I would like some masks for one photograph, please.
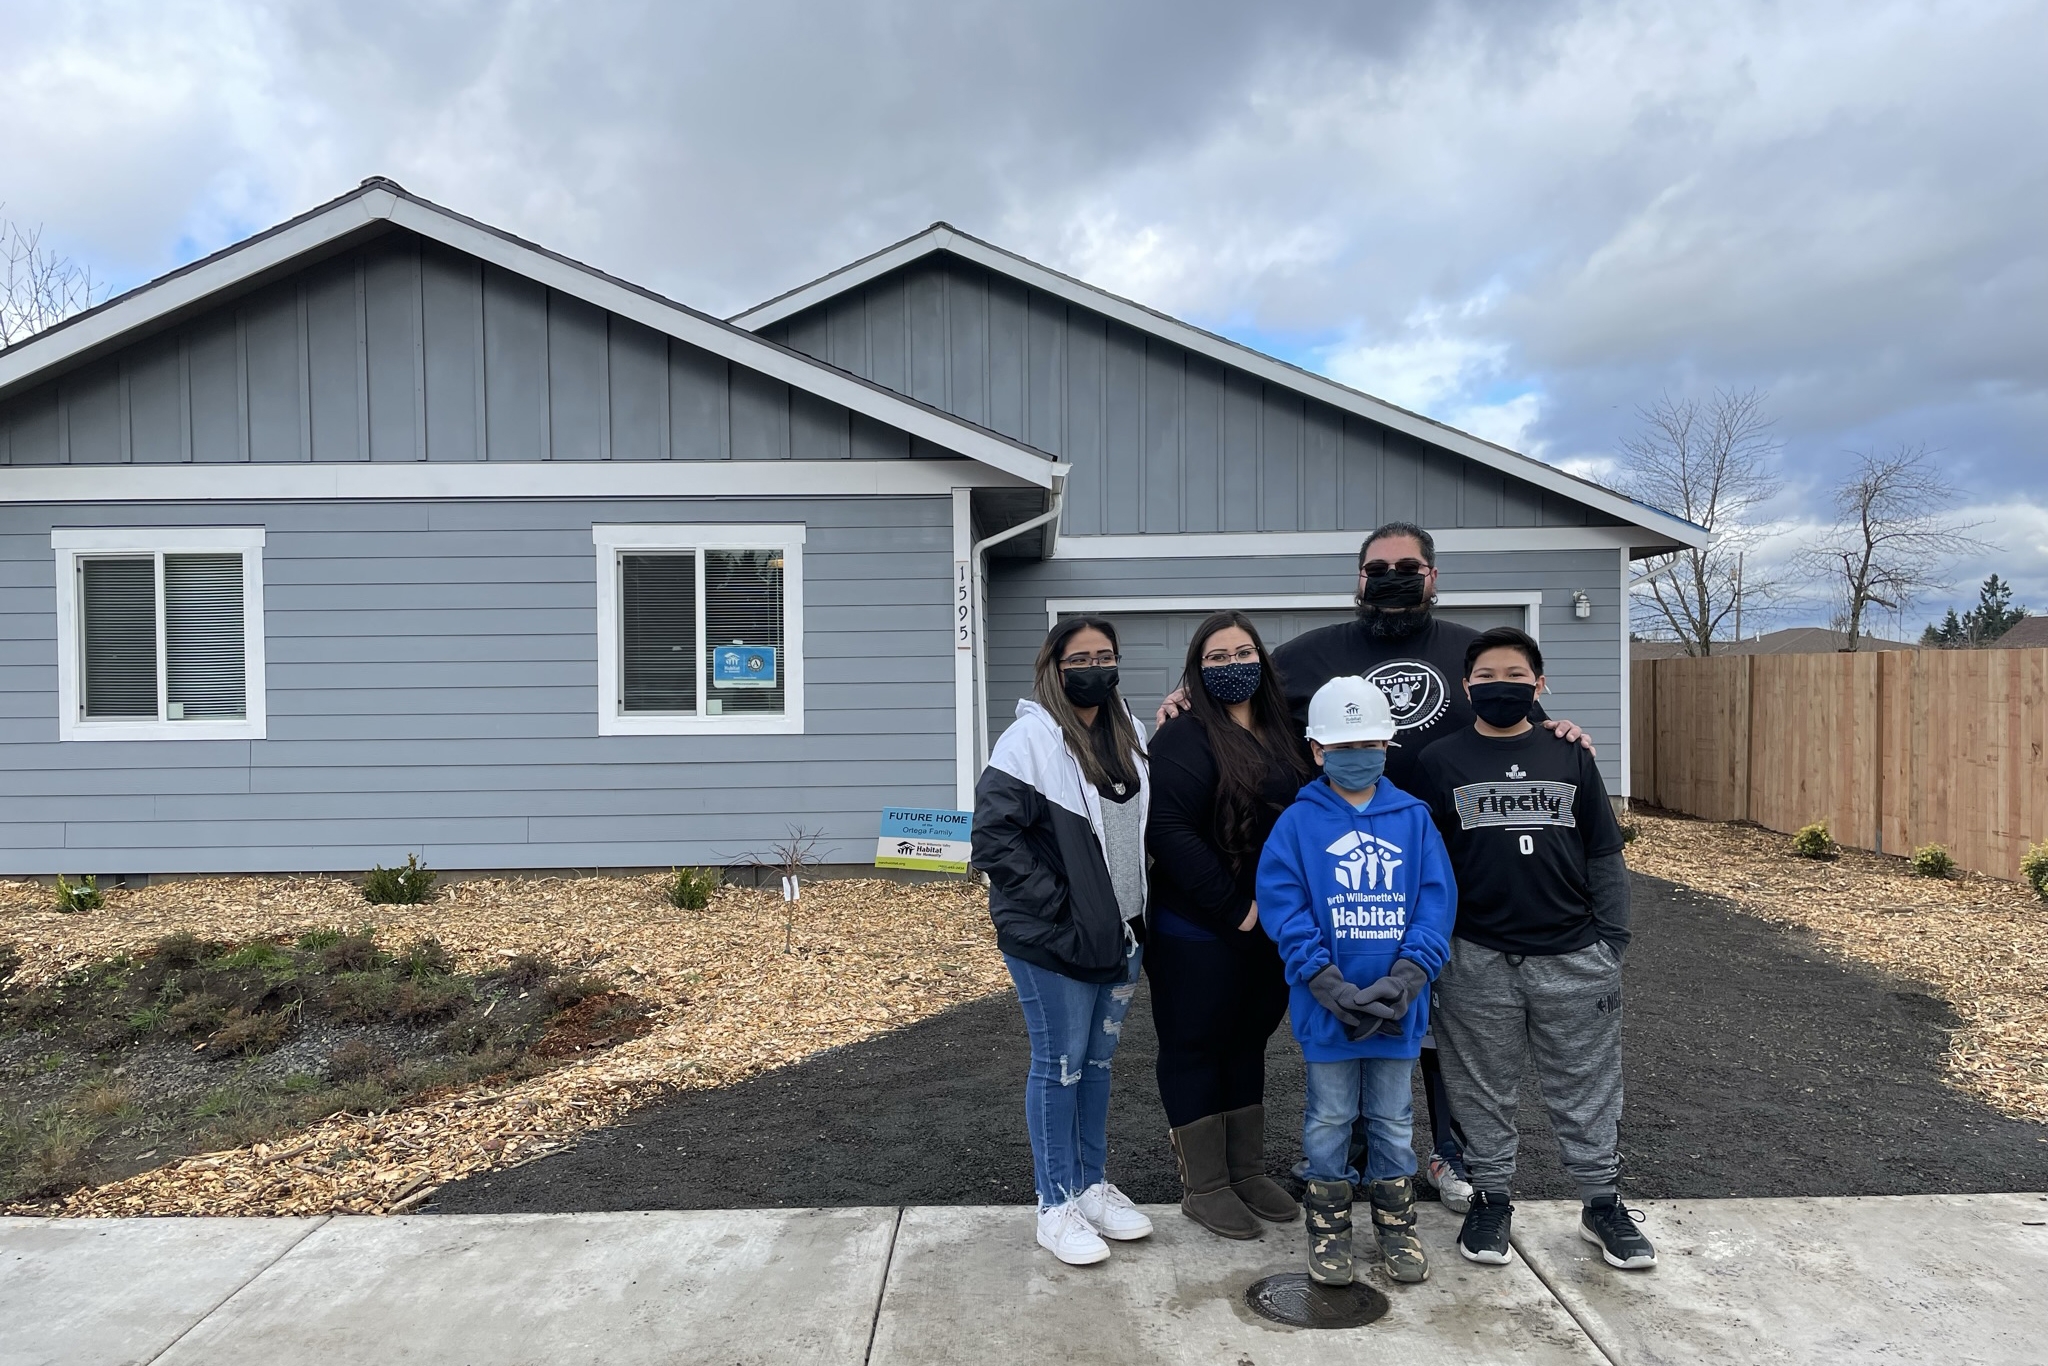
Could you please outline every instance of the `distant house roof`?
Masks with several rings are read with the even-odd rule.
[[[1667,546],[1704,547],[1712,537],[1706,529],[1579,476],[1366,394],[1057,271],[965,233],[941,221],[919,233],[738,314],[729,321],[750,331],[767,327],[937,252],[949,253],[1044,292],[1253,375],[1266,382],[1301,393],[1618,518],[1628,524],[1658,533]]]
[[[2011,627],[1994,643],[1997,648],[2037,648],[2048,647],[2048,615],[2028,616]]]
[[[1715,655],[1760,655],[1834,653],[1847,649],[1848,633],[1827,628],[1796,626],[1737,641],[1715,642],[1712,651]],[[1684,646],[1676,641],[1652,640],[1631,640],[1631,659],[1648,660],[1680,657],[1686,654]],[[1861,652],[1920,648],[1915,644],[1860,634],[1857,648]]]
[[[370,177],[354,190],[283,223],[162,276],[0,351],[0,398],[92,359],[137,336],[175,323],[195,312],[391,227],[406,229],[774,378],[1038,486],[1049,489],[1067,468],[1030,446],[766,340],[749,331],[418,197],[388,178]]]

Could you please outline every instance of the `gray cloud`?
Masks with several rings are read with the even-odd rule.
[[[18,7],[0,60],[11,134],[0,150],[0,200],[103,269],[131,283],[329,196],[371,172],[714,311],[735,310],[942,217],[1056,265],[1551,458],[1596,466],[1649,397],[1728,384],[1770,389],[1788,454],[1787,518],[1807,513],[1849,449],[1909,440],[1944,449],[1962,501],[1989,508],[2022,598],[2048,600],[2048,117],[2035,70],[2048,42],[2048,10],[2038,3],[1476,4],[1341,6],[1306,2],[572,5],[372,2]]]

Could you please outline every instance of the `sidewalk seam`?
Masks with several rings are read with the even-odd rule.
[[[1612,1366],[1628,1366],[1621,1352],[1604,1339],[1604,1335],[1583,1315],[1573,1305],[1521,1244],[1521,1240],[1511,1234],[1510,1241],[1523,1262],[1558,1304],[1582,1331],[1593,1346]]]
[[[161,1348],[142,1362],[140,1366],[151,1366],[173,1349],[187,1336],[209,1319],[256,1280],[292,1253],[308,1238],[332,1219],[331,1215],[317,1216],[300,1235],[196,1318]]]
[[[884,1265],[866,1347],[863,1354],[863,1366],[869,1366],[879,1327],[879,1321],[893,1267],[893,1255],[906,1207],[897,1206],[885,1256]]]

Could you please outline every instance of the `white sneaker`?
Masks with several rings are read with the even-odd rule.
[[[1080,1210],[1078,1201],[1070,1201],[1039,1212],[1037,1227],[1037,1242],[1063,1262],[1072,1265],[1089,1265],[1108,1260],[1110,1249]]]
[[[1470,1182],[1463,1177],[1440,1155],[1432,1153],[1427,1163],[1426,1180],[1437,1189],[1440,1202],[1446,1209],[1462,1215],[1470,1210],[1474,1189]]]
[[[1149,1236],[1154,1232],[1152,1223],[1114,1184],[1104,1181],[1088,1188],[1076,1200],[1079,1210],[1101,1237],[1121,1241],[1139,1240]]]

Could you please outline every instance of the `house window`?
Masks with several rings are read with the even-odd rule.
[[[61,739],[260,739],[265,733],[261,565],[262,529],[59,529],[51,534],[57,569],[59,634],[59,727]]]
[[[799,733],[803,730],[801,605],[803,526],[598,525],[592,529],[598,560],[600,734],[725,733]]]

